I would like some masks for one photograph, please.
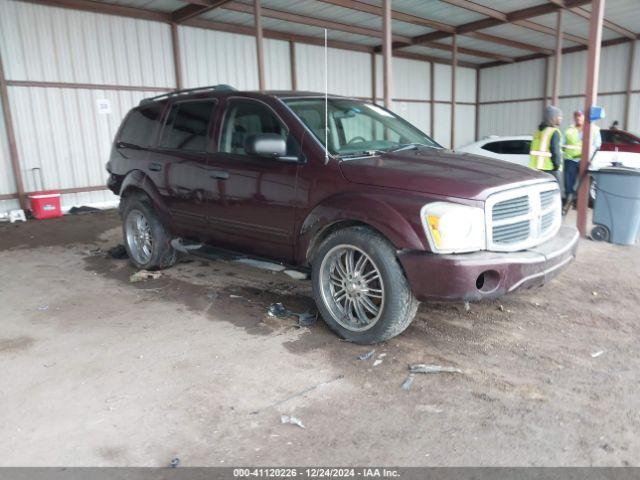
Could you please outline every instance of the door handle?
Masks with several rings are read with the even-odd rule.
[[[210,178],[212,178],[221,180],[225,180],[229,178],[229,173],[225,171],[219,170],[215,170],[217,171],[210,171],[209,174]]]
[[[148,169],[151,171],[158,172],[162,170],[162,166],[161,164],[156,162],[153,162],[149,164]]]

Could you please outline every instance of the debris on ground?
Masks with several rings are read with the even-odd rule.
[[[602,355],[604,352],[603,350],[599,350],[590,354],[592,358],[596,358]]]
[[[96,248],[91,250],[90,250],[86,253],[90,256],[98,256],[104,254],[104,250],[103,252],[102,248]]]
[[[111,248],[107,251],[107,254],[110,258],[119,260],[128,258],[128,254],[124,245],[120,244],[116,246]]]
[[[271,262],[249,258],[239,258],[234,260],[234,262],[253,267],[261,269],[275,272],[279,272],[285,270],[285,268],[283,265]]]
[[[358,360],[367,360],[371,358],[375,353],[375,349],[365,353],[358,356]]]
[[[304,272],[296,270],[292,270],[286,269],[283,273],[295,280],[305,280],[308,278],[308,274]]]
[[[436,365],[426,364],[414,364],[409,366],[409,371],[412,373],[422,373],[426,374],[439,373],[463,373],[461,369],[454,367]]]
[[[467,301],[465,301],[464,304],[464,308],[466,312],[469,312],[470,310],[470,303]]]
[[[408,391],[411,389],[414,380],[414,376],[413,374],[409,374],[408,376],[402,384],[401,387],[403,390]]]
[[[48,305],[42,305],[38,307],[38,310],[41,311],[46,311],[50,308],[49,307]]]
[[[502,312],[504,312],[504,310],[505,310],[503,305],[500,304],[498,307],[498,310]]]
[[[281,423],[286,424],[290,424],[299,426],[301,428],[305,428],[301,420],[296,417],[287,415],[281,415]]]
[[[177,468],[180,464],[180,459],[177,457],[176,457],[172,459],[169,466],[172,468]]]
[[[162,276],[162,272],[143,270],[139,270],[141,271],[136,272],[130,276],[130,283],[135,283],[145,281],[149,279],[157,279]]]
[[[380,353],[375,361],[374,360],[373,367],[375,367],[383,363],[384,356],[385,358],[387,354],[385,353],[381,353],[381,355]]]
[[[69,214],[74,215],[82,214],[93,213],[101,212],[101,210],[97,208],[86,206],[81,206],[79,207],[72,207],[68,212]]]
[[[239,299],[243,298],[242,296],[238,295],[231,294],[230,296],[229,294],[229,298],[235,299]]]
[[[312,312],[308,311],[300,313],[289,310],[282,303],[278,302],[270,305],[267,309],[268,316],[283,319],[291,317],[298,317],[298,326],[310,326],[317,320],[318,312]]]
[[[598,296],[598,292],[596,291],[592,291],[592,296],[596,297]]]

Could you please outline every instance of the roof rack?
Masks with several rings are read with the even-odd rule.
[[[177,96],[200,92],[215,91],[236,91],[235,87],[225,84],[219,84],[219,85],[200,87],[193,88],[187,89],[176,90],[156,96],[142,99],[139,104],[140,106],[159,100],[172,98]]]

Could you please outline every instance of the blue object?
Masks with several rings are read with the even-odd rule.
[[[593,215],[593,223],[596,227],[592,231],[592,237],[598,226],[605,228],[608,234],[604,234],[601,239],[606,239],[615,244],[626,245],[631,245],[635,243],[640,232],[640,169],[635,169],[624,167],[609,167],[593,172],[597,190]]]
[[[605,118],[605,112],[604,107],[594,105],[593,107],[592,105],[589,111],[590,115],[590,121],[595,121],[600,120]]]

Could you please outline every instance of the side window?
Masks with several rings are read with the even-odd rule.
[[[531,141],[525,140],[512,140],[502,142],[502,154],[523,155],[529,155],[530,149]]]
[[[502,143],[504,142],[491,142],[486,144],[481,147],[484,151],[485,150],[495,153],[502,153]]]
[[[125,143],[141,147],[147,147],[151,145],[153,141],[153,136],[159,124],[164,105],[160,103],[144,107],[134,108],[127,117],[120,133],[119,141]]]
[[[601,130],[601,139],[603,143],[612,143],[612,132],[609,130]]]
[[[220,152],[241,155],[247,155],[245,148],[245,142],[250,136],[265,133],[279,134],[287,141],[287,155],[300,155],[300,149],[294,137],[290,135],[287,128],[271,109],[261,103],[253,101],[236,100],[231,102],[224,120],[219,148]]]
[[[210,120],[214,105],[214,101],[208,100],[206,101],[187,101],[174,104],[171,108],[164,126],[159,144],[159,146],[163,148],[201,152],[206,150]]]

